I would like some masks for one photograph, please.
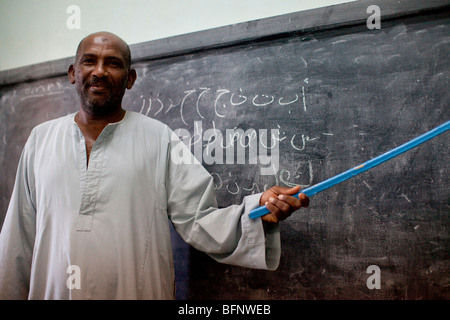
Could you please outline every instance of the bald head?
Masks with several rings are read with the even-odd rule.
[[[87,44],[92,43],[99,44],[105,43],[110,43],[115,42],[121,49],[122,54],[126,64],[128,70],[131,66],[131,53],[128,45],[123,39],[112,33],[108,32],[97,32],[87,36],[81,40],[77,48],[76,55],[76,61],[80,60],[79,59],[79,54],[84,50],[80,50]]]
[[[81,105],[80,109],[86,114],[104,117],[122,110],[121,103],[126,89],[131,89],[136,79],[137,75],[136,71],[130,67],[131,62],[129,46],[121,38],[111,33],[105,32],[98,32],[85,37],[80,43],[77,50],[75,63],[70,65],[68,70],[68,74],[70,82],[75,85],[80,98]]]

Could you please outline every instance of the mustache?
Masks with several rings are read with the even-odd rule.
[[[93,78],[95,79],[90,80],[85,83],[85,87],[87,88],[91,86],[102,86],[107,88],[111,87],[111,84],[105,79],[97,78]]]

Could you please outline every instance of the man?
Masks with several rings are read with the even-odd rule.
[[[126,89],[131,89],[137,77],[135,70],[130,67],[130,52],[127,44],[114,34],[103,32],[90,35],[81,41],[77,50],[75,63],[69,67],[68,74],[71,83],[75,85],[81,102],[78,113],[46,122],[34,128],[24,148],[18,167],[15,185],[0,237],[0,298],[10,299],[172,299],[174,295],[174,277],[169,224],[169,219],[185,241],[220,262],[254,268],[277,269],[280,253],[278,222],[288,217],[293,211],[308,205],[309,199],[301,193],[300,199],[291,196],[299,191],[298,187],[290,189],[276,186],[261,194],[245,197],[242,204],[218,209],[212,178],[198,162],[186,164],[171,160],[171,151],[182,143],[167,126],[153,119],[123,109],[121,103]],[[254,220],[248,219],[248,211],[264,203],[271,213]]]

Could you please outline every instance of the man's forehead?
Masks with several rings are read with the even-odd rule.
[[[92,39],[92,43],[97,44],[102,44],[108,42],[110,42],[110,39],[108,37],[100,35],[96,35],[98,36],[93,36]]]
[[[123,40],[114,34],[100,32],[102,33],[98,33],[92,34],[83,39],[80,44],[80,48],[85,49],[94,46],[100,46],[104,47],[106,46],[111,48],[115,48],[119,50],[125,50],[127,45]]]
[[[131,57],[127,43],[118,36],[112,33],[106,32],[96,32],[98,33],[91,34],[84,38],[80,43],[77,49],[76,56],[77,60],[86,54],[103,55],[119,57],[125,59],[127,66],[129,66]]]
[[[82,42],[82,46],[83,48],[87,48],[93,46],[105,46],[118,48],[123,50],[126,46],[126,45],[123,41],[119,39],[114,37],[110,37],[103,35],[91,35],[93,36],[86,37]]]

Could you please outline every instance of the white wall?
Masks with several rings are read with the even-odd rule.
[[[97,31],[109,31],[117,34],[130,44],[137,43],[248,21],[299,11],[353,1],[355,0],[0,0],[0,71],[52,60],[73,56],[79,42],[84,36]],[[67,13],[67,8],[71,5],[77,5],[80,9],[80,29],[69,29],[66,23],[73,13]]]

